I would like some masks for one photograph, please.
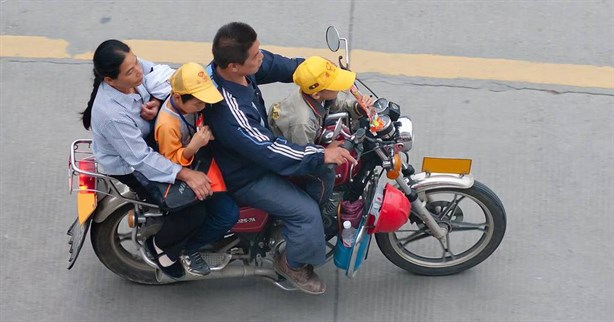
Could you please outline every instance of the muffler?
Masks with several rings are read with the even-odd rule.
[[[278,280],[278,274],[271,268],[267,268],[244,265],[231,265],[219,270],[212,270],[211,273],[205,276],[199,276],[187,272],[183,278],[175,280],[165,275],[158,269],[156,269],[156,279],[161,283],[170,283],[183,281],[204,280],[212,279],[233,278],[251,277],[253,276],[264,277],[273,280]]]

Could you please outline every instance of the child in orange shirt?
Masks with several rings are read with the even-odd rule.
[[[211,188],[215,193],[204,201],[207,205],[208,214],[206,222],[185,247],[184,266],[188,272],[198,275],[207,275],[211,269],[201,256],[199,249],[207,244],[220,238],[237,222],[239,215],[238,207],[234,201],[226,192],[226,188],[221,172],[211,154],[206,148],[200,149],[209,143],[214,138],[208,126],[203,126],[201,111],[205,108],[207,103],[216,103],[223,99],[221,95],[202,66],[195,63],[185,63],[170,77],[171,93],[169,97],[161,107],[156,122],[154,136],[159,148],[159,152],[170,160],[183,166],[189,166],[196,162],[196,170],[206,172],[210,180]]]

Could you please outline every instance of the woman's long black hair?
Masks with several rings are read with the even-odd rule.
[[[84,128],[89,130],[91,125],[91,112],[93,103],[100,85],[105,76],[114,79],[118,77],[120,71],[120,67],[130,50],[129,46],[118,40],[112,39],[105,41],[98,46],[94,54],[93,59],[94,69],[93,67],[94,78],[93,89],[88,103],[86,109],[81,113]]]

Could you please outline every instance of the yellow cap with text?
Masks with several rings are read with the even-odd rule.
[[[216,103],[222,100],[222,96],[211,80],[210,77],[202,66],[196,63],[186,63],[176,70],[174,74],[171,76],[170,81],[172,92],[182,95],[189,94],[206,103]]]
[[[334,63],[324,58],[317,56],[313,56],[308,58],[298,66],[293,75],[293,80],[301,89],[305,94],[312,94],[323,90],[340,91],[349,90],[354,83],[356,76],[356,73],[338,68]]]

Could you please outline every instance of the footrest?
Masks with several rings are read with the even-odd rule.
[[[200,253],[203,258],[207,263],[212,271],[216,271],[221,270],[229,264],[232,258],[232,254],[220,253]]]
[[[289,281],[283,277],[280,276],[280,279],[276,280],[269,279],[270,282],[274,285],[280,288],[285,291],[297,291],[298,289]]]

